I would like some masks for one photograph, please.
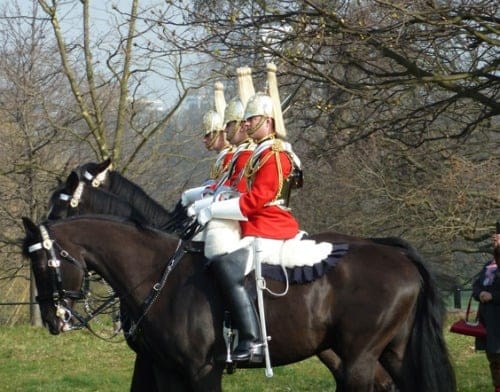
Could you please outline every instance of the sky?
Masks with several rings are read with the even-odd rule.
[[[93,36],[93,40],[104,40],[108,39],[112,42],[113,35],[110,33],[110,29],[114,24],[113,14],[112,7],[116,7],[122,12],[127,13],[130,11],[132,0],[91,0],[90,4],[91,26],[91,33]],[[58,13],[62,31],[64,36],[75,37],[80,36],[83,32],[81,12],[82,7],[79,0],[59,0],[59,6],[64,6],[63,11]],[[175,102],[177,97],[176,92],[175,83],[164,77],[150,73],[150,75],[146,81],[149,91],[141,98],[153,101],[160,101],[159,106],[165,106]],[[32,5],[31,0],[18,0],[22,10],[25,10],[27,15],[31,14]],[[140,8],[162,3],[160,0],[141,0],[140,4]],[[0,0],[0,9],[2,9],[7,5],[11,6],[17,0]],[[164,66],[160,64],[161,70],[168,72],[167,64]],[[46,0],[50,4],[52,0]],[[113,45],[117,44],[115,39]],[[145,61],[149,60],[145,57]]]

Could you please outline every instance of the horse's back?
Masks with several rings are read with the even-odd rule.
[[[367,317],[372,314],[375,319],[379,317],[376,313],[384,310],[405,307],[411,308],[415,305],[421,286],[421,275],[415,263],[403,252],[397,248],[371,243],[352,243],[347,253],[329,275],[332,290],[335,294],[336,307],[350,313],[354,312],[356,317],[362,314]]]
[[[274,363],[281,364],[300,359],[317,353],[324,349],[333,348],[342,354],[349,350],[356,350],[355,346],[368,344],[374,338],[386,344],[399,333],[394,331],[407,331],[409,328],[398,328],[403,324],[410,325],[421,284],[421,279],[418,269],[400,248],[380,245],[368,240],[347,236],[329,236],[325,234],[314,238],[339,243],[347,243],[349,247],[348,251],[333,268],[320,278],[310,283],[291,285],[286,296],[279,298],[266,295],[266,312],[268,316],[269,333],[273,337],[270,344]],[[284,284],[276,281],[267,281],[267,286],[276,293],[284,290]],[[300,353],[295,358],[294,347],[301,347]]]

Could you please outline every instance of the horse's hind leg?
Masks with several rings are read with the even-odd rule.
[[[343,371],[342,362],[340,358],[333,350],[329,349],[318,354],[318,357],[325,366],[329,369],[338,385],[343,383]],[[378,361],[375,367],[374,384],[374,392],[392,392],[396,391],[395,385],[391,377],[381,364]]]
[[[375,370],[378,362],[376,358],[371,358],[367,355],[357,357],[357,358],[352,361],[345,361],[344,364],[343,381],[338,391],[347,392],[373,392],[375,389],[374,383],[375,377]]]
[[[375,368],[374,383],[374,392],[394,392],[397,390],[395,384],[393,380],[389,374],[379,361],[377,363]]]
[[[390,373],[391,377],[394,381],[394,383],[400,386],[404,385],[404,381],[402,378],[402,365],[404,349],[406,348],[402,345],[397,349],[391,348],[389,347],[385,349],[381,356],[381,360],[388,372]],[[386,389],[391,392],[398,390],[394,384],[392,389]]]
[[[330,349],[321,352],[317,355],[320,360],[329,370],[332,374],[337,384],[342,381],[342,361],[334,351]]]

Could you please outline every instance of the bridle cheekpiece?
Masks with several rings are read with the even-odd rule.
[[[55,241],[50,238],[49,231],[44,225],[40,225],[39,228],[42,240],[28,247],[28,253],[32,253],[43,249],[47,255],[47,263],[51,277],[52,285],[52,294],[49,296],[36,296],[37,302],[52,300],[56,309],[56,315],[64,324],[63,330],[66,331],[72,329],[80,329],[86,325],[88,321],[68,307],[68,300],[75,300],[86,299],[89,292],[89,274],[85,266],[79,261],[73,257],[65,250],[60,247]],[[55,248],[59,248],[59,254],[63,261],[69,262],[82,270],[84,274],[81,287],[78,291],[64,290],[62,286],[61,260],[56,253]],[[69,323],[73,317],[80,322],[77,326]]]

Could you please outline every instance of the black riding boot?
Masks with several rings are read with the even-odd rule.
[[[251,299],[243,284],[244,278],[245,262],[249,253],[247,249],[241,249],[231,253],[215,258],[212,262],[212,269],[220,285],[231,314],[231,318],[234,322],[238,330],[238,345],[233,352],[231,356],[233,361],[244,361],[261,362],[263,358],[262,342],[260,340],[261,335],[260,330],[260,326],[255,308]]]

